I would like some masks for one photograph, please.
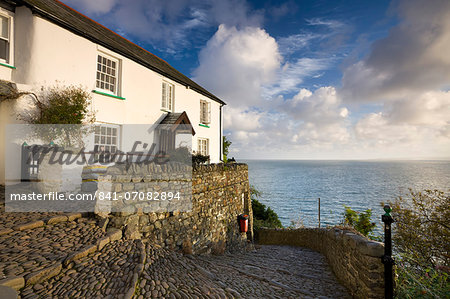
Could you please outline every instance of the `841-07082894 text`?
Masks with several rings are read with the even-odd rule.
[[[117,200],[138,201],[136,200],[143,201],[165,201],[180,200],[180,192],[155,192],[157,191],[149,192],[140,192],[136,191],[128,192],[104,192],[96,191],[96,198],[99,200]]]

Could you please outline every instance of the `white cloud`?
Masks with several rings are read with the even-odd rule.
[[[295,61],[290,63],[288,62],[283,65],[283,67],[278,69],[276,78],[271,85],[270,83],[264,87],[264,97],[269,98],[281,94],[286,94],[294,92],[300,89],[304,79],[318,75],[318,72],[329,68],[334,58],[303,58],[300,58]]]
[[[375,148],[381,151],[400,152],[406,157],[411,156],[416,156],[429,157],[436,156],[447,157],[450,153],[450,92],[433,91],[419,94],[414,98],[409,98],[391,103],[387,103],[381,112],[368,114],[359,120],[354,127],[356,137],[363,147],[368,148]]]
[[[79,9],[89,14],[104,14],[109,13],[118,2],[117,0],[94,0],[96,1],[88,0],[66,0],[64,2],[71,6],[72,6],[77,9]]]
[[[432,4],[425,0],[418,0],[414,1],[400,1],[398,13],[402,21],[398,25],[391,29],[388,36],[374,43],[369,54],[365,59],[350,66],[344,72],[342,94],[345,100],[361,102],[403,98],[408,95],[413,95],[417,92],[443,88],[450,86],[450,34],[450,1],[433,1]]]
[[[180,50],[191,46],[193,40],[201,40],[206,38],[203,34],[205,30],[222,24],[241,27],[252,26],[259,26],[263,20],[263,11],[250,10],[249,6],[245,0],[168,0],[164,1],[156,0],[129,0],[125,1],[109,0],[63,0],[64,2],[88,15],[103,15],[102,23],[126,35],[152,44],[155,48],[164,50],[173,54],[180,54]]]
[[[228,27],[224,25],[220,25],[217,31],[200,53],[199,58],[200,66],[193,72],[194,80],[205,86],[214,93],[225,100],[233,107],[247,107],[255,105],[259,103],[261,99],[261,92],[263,85],[272,82],[280,65],[281,59],[276,41],[262,29],[254,27],[246,27],[240,30],[235,27]]]
[[[342,28],[346,26],[343,22],[336,20],[331,20],[319,18],[314,18],[310,19],[306,19],[307,24],[311,26],[324,26],[329,27],[329,28],[334,30]]]
[[[260,129],[260,125],[259,121],[262,116],[262,113],[245,109],[243,110],[237,108],[226,106],[224,109],[224,127],[228,130],[237,131],[241,130],[248,131],[256,131]]]
[[[279,45],[280,51],[282,55],[288,55],[296,52],[309,46],[313,40],[321,38],[321,35],[308,32],[304,33],[295,34],[284,37],[279,38],[277,41]]]

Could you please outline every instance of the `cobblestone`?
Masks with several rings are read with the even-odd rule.
[[[144,248],[140,240],[123,240],[121,230],[110,230],[106,233],[93,219],[58,213],[54,215],[47,213],[7,213],[0,210],[0,231],[7,231],[0,235],[0,281],[20,289],[20,298],[207,298],[350,298],[346,289],[337,282],[324,257],[319,253],[303,248],[284,246],[258,246],[256,251],[221,255],[186,255],[148,242]],[[36,222],[43,219],[44,225],[20,230],[14,228],[19,224]],[[7,226],[5,218],[13,223]],[[50,222],[47,220],[55,216],[59,216]]]
[[[80,220],[77,221],[56,223],[57,224],[42,226],[37,228],[19,231],[13,231],[7,234],[0,236],[0,279],[15,276],[26,276],[35,272],[62,262],[68,255],[79,250],[84,246],[97,243],[97,240],[107,235],[93,223]]]
[[[138,243],[141,241],[128,241],[120,240],[108,244],[99,252],[92,253],[74,262],[72,267],[65,268],[56,276],[38,285],[25,287],[20,294],[22,298],[62,298],[71,297],[94,298],[122,298],[129,290],[133,285],[133,276],[140,261],[142,258]]]
[[[254,252],[217,256],[187,256],[154,246],[147,246],[147,261],[135,298],[142,296],[146,298],[288,298],[316,298],[320,296],[324,298],[350,298],[346,289],[337,282],[323,256],[316,252],[307,249],[282,246],[262,246]]]

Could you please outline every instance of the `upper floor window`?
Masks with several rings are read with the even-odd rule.
[[[119,61],[102,53],[98,54],[97,63],[96,86],[96,88],[101,90],[106,91],[115,95],[118,95],[118,81],[119,73],[118,75]]]
[[[174,85],[170,83],[163,81],[162,84],[162,99],[161,108],[167,110],[167,111],[171,111],[173,110],[174,92]]]
[[[204,100],[200,100],[200,122],[203,124],[209,124],[211,121],[211,111],[210,102]]]
[[[7,16],[3,15],[0,15],[0,61],[8,63],[10,63],[11,45],[11,18]]]

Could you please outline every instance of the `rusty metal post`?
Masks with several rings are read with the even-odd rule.
[[[393,272],[393,266],[395,263],[392,257],[392,248],[391,229],[391,225],[394,221],[390,213],[392,210],[389,205],[385,205],[384,208],[385,214],[381,216],[384,224],[385,244],[385,252],[382,258],[382,262],[384,265],[385,279],[384,277],[385,283],[385,299],[393,299],[393,279],[394,281]]]

